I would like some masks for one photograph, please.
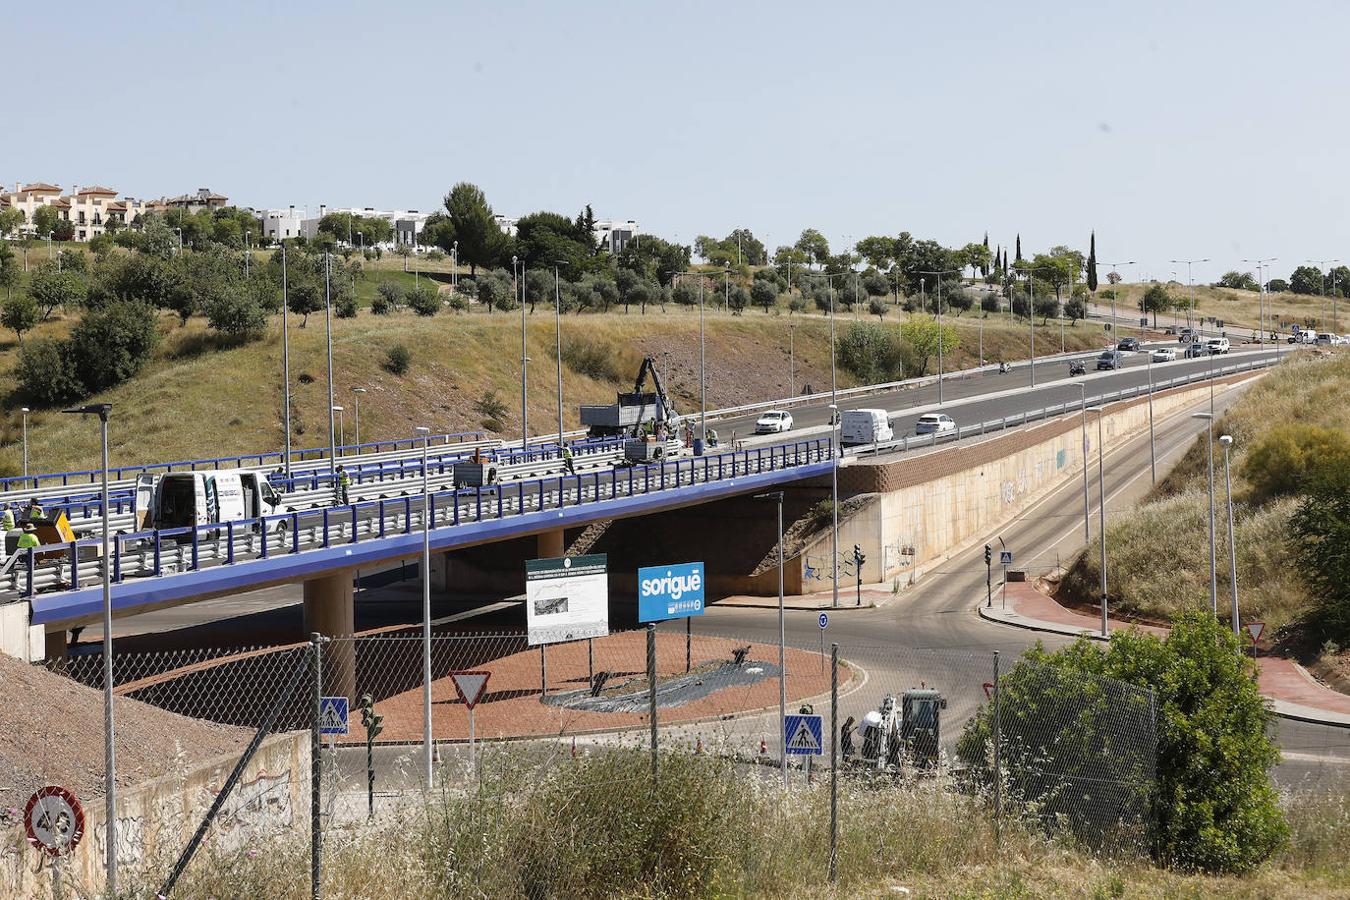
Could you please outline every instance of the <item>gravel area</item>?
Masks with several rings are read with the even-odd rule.
[[[8,809],[21,809],[36,788],[49,784],[66,786],[86,803],[104,793],[104,709],[102,692],[46,669],[0,654],[0,681],[6,685],[6,698],[0,705],[0,818],[9,818]],[[124,787],[190,767],[211,758],[244,748],[252,734],[249,730],[197,720],[171,713],[129,698],[114,699],[118,786]]]

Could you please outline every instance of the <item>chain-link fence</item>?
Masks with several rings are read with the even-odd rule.
[[[664,777],[684,778],[690,760],[805,793],[814,827],[833,837],[840,826],[837,806],[818,797],[823,786],[904,785],[927,794],[924,804],[964,802],[994,823],[1015,822],[1097,845],[1138,839],[1147,818],[1156,743],[1152,694],[1130,685],[985,653],[911,649],[879,644],[783,646],[733,635],[692,634],[678,624],[538,647],[523,633],[422,635],[404,632],[331,639],[285,647],[117,654],[112,668],[117,745],[117,854],[120,882],[169,891],[181,875],[230,853],[253,852],[276,835],[308,836],[311,853],[296,853],[294,877],[308,864],[318,885],[322,868],[349,850],[367,819],[415,826],[427,840],[466,840],[462,818],[499,826],[506,809],[545,799],[564,781],[574,797],[578,779],[602,794],[641,797]],[[27,792],[49,783],[69,784],[87,804],[89,847],[67,859],[59,878],[86,892],[102,884],[108,830],[98,809],[103,792],[102,657],[76,654],[51,666],[37,695],[69,698],[50,721],[85,721],[90,725],[71,758],[37,759],[11,780],[11,810]],[[433,796],[457,809],[454,829],[432,828],[428,773]],[[479,866],[474,877],[526,877],[500,859],[490,873]],[[828,838],[818,864],[831,866],[836,852]],[[37,891],[38,878],[17,885]]]

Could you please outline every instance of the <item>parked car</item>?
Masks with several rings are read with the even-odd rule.
[[[1337,335],[1330,333],[1318,333],[1316,337],[1315,342],[1317,345],[1330,346],[1336,343]]]
[[[1207,347],[1198,343],[1187,344],[1184,354],[1184,358],[1189,359],[1204,357],[1209,356],[1209,351]]]
[[[1141,349],[1141,345],[1138,339],[1133,337],[1128,337],[1119,341],[1116,350],[1122,352],[1136,352]]]
[[[1098,371],[1119,369],[1123,364],[1123,359],[1122,354],[1118,351],[1109,350],[1104,352],[1097,358],[1096,368]]]
[[[1179,341],[1182,343],[1186,343],[1194,341],[1197,336],[1195,330],[1189,327],[1184,327],[1180,329],[1179,336]]]
[[[755,423],[755,434],[769,434],[785,432],[791,429],[794,423],[792,415],[784,410],[770,410],[761,415]]]
[[[955,431],[956,427],[954,420],[945,414],[930,413],[921,415],[916,424],[914,432],[918,435],[933,433],[938,434],[951,431]]]
[[[1152,351],[1151,357],[1154,362],[1163,362],[1174,361],[1177,357],[1177,352],[1175,348],[1169,347],[1161,347]]]
[[[1207,349],[1210,354],[1228,354],[1230,347],[1229,340],[1225,337],[1210,338],[1206,345]]]
[[[885,410],[879,409],[857,409],[843,411],[840,422],[840,441],[842,446],[855,446],[890,441],[894,439],[894,433]]]

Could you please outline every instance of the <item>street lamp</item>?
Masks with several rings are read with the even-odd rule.
[[[100,421],[101,437],[101,557],[104,707],[105,742],[105,808],[107,893],[111,896],[116,894],[117,847],[116,768],[114,736],[112,616],[111,589],[109,503],[109,469],[108,426],[111,404],[99,403],[62,410],[67,414],[97,415]]]
[[[789,324],[790,345],[789,350],[789,388],[788,397],[795,397],[795,333],[796,323],[793,322]]]
[[[359,456],[361,451],[360,412],[360,395],[367,393],[367,389],[360,387],[353,387],[352,391],[355,396],[354,418],[355,434],[354,442]]]
[[[1120,282],[1112,285],[1111,320],[1113,340],[1117,335],[1117,316],[1116,303]],[[1116,272],[1118,268],[1128,265],[1135,265],[1136,261],[1121,261],[1123,262],[1105,263],[1109,271]],[[1123,282],[1123,275],[1120,280]]]
[[[1089,447],[1087,429],[1087,410],[1085,394],[1085,385],[1082,381],[1077,384],[1080,390],[1081,434],[1081,447],[1083,462],[1083,512],[1085,535],[1085,545],[1090,539],[1089,496],[1089,470],[1088,453]]]
[[[1229,549],[1230,553],[1231,597],[1231,625],[1234,635],[1240,637],[1240,633],[1235,538],[1234,511],[1232,495],[1229,459],[1229,452],[1234,440],[1231,435],[1221,435],[1219,441],[1223,448],[1227,501]]]
[[[1210,591],[1212,610],[1217,619],[1217,566],[1215,544],[1215,508],[1213,454],[1213,413],[1194,413],[1192,418],[1206,421],[1208,426],[1206,441],[1207,456],[1209,503],[1208,526],[1210,565]]]
[[[28,415],[30,412],[30,408],[26,407],[21,407],[22,424],[22,452],[23,474],[26,479],[29,474],[28,427]]]
[[[1264,302],[1266,287],[1264,272],[1267,264],[1276,260],[1277,258],[1247,259],[1243,259],[1242,262],[1256,264],[1258,273],[1258,289],[1260,305],[1260,343],[1263,348],[1266,342],[1266,331]]]
[[[699,282],[699,352],[700,390],[700,447],[706,445],[706,357],[704,317],[704,278],[707,273],[698,272],[690,270],[673,274],[675,278],[687,275],[696,275],[701,276]]]
[[[563,418],[563,390],[561,344],[560,288],[559,267],[566,261],[555,261],[555,320],[556,350],[555,354],[557,378],[557,440],[560,449],[564,441]]]
[[[1101,609],[1101,637],[1108,637],[1107,551],[1106,546],[1105,515],[1106,497],[1104,483],[1104,457],[1103,408],[1095,405],[1088,410],[1096,413],[1098,422],[1099,490],[1099,521],[1101,562],[1100,571]]]
[[[831,414],[832,498],[832,524],[831,535],[832,557],[832,582],[833,586],[832,607],[839,607],[839,589],[838,585],[839,571],[838,524],[838,468],[841,414],[837,403],[831,403],[829,407]]]
[[[433,756],[431,702],[431,614],[430,591],[430,551],[429,538],[431,526],[431,510],[429,484],[429,427],[417,426],[414,431],[422,438],[422,507],[423,530],[422,577],[423,596],[422,617],[423,711],[424,740],[423,747],[425,784],[427,790],[431,790],[433,779]]]
[[[774,500],[777,504],[778,592],[779,656],[780,720],[779,726],[780,746],[780,763],[783,787],[786,791],[788,784],[785,718],[786,714],[785,657],[784,577],[783,491],[774,491],[755,495],[755,499]]]
[[[936,289],[936,298],[935,307],[936,313],[938,356],[938,403],[940,407],[943,403],[943,386],[944,382],[943,373],[943,332],[941,320],[941,296],[942,276],[949,274],[960,274],[960,270],[944,270],[938,271],[919,272],[920,275],[935,275]],[[857,301],[855,296],[855,306]]]
[[[329,467],[330,473],[335,471],[337,450],[335,413],[337,408],[334,404],[334,388],[332,350],[331,283],[331,254],[325,252],[325,325],[328,399],[330,412],[329,421],[329,432],[330,444]]]
[[[285,443],[284,473],[288,478],[291,473],[291,408],[289,376],[288,301],[287,258],[285,241],[281,242],[283,304],[281,312],[282,318],[283,352],[283,391],[284,413]]]
[[[514,288],[519,297],[521,316],[521,392],[522,428],[522,452],[528,451],[527,374],[528,364],[526,330],[525,288],[525,266],[523,261],[519,261],[519,274],[517,274],[518,258],[512,257]]]
[[[1335,277],[1334,270],[1330,270],[1330,264],[1339,263],[1340,259],[1327,259],[1325,260],[1306,260],[1307,263],[1314,264],[1318,266],[1320,285],[1323,298],[1323,303],[1320,318],[1320,326],[1321,330],[1326,330],[1325,315],[1326,283],[1326,277],[1321,274],[1320,267],[1323,265],[1328,265],[1329,271],[1332,276],[1332,285],[1333,319],[1336,319],[1335,308]],[[1335,328],[1333,325],[1333,332]]]
[[[1187,265],[1189,290],[1190,296],[1190,304],[1188,310],[1188,327],[1196,327],[1193,320],[1195,312],[1195,302],[1194,285],[1192,273],[1192,267],[1194,263],[1201,262],[1210,262],[1209,258],[1203,258],[1201,259],[1173,259],[1169,261],[1173,264],[1179,264],[1184,263]]]
[[[453,241],[452,250],[452,288],[457,290],[458,284],[458,257],[457,253],[458,241]]]
[[[344,406],[340,405],[335,405],[331,407],[332,412],[336,413],[338,418],[338,423],[339,445],[338,452],[345,456],[346,445],[345,444],[345,424],[343,420]]]
[[[182,256],[181,255],[183,247],[182,231],[182,227],[175,227],[174,230],[177,234],[178,238],[178,255]]]

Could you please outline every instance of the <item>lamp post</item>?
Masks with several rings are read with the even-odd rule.
[[[1081,433],[1081,446],[1083,461],[1083,509],[1085,544],[1090,540],[1089,469],[1088,453],[1087,412],[1084,383],[1079,381],[1078,386],[1080,391]]]
[[[1206,421],[1208,428],[1206,438],[1209,501],[1208,526],[1210,566],[1210,591],[1212,610],[1217,619],[1217,565],[1215,543],[1215,508],[1213,454],[1213,413],[1194,413],[1192,418]]]
[[[555,261],[555,318],[556,352],[555,352],[557,379],[557,438],[560,449],[564,441],[563,419],[563,392],[561,342],[560,291],[559,268],[562,261]]]
[[[29,474],[28,428],[28,415],[30,412],[30,408],[21,406],[22,427],[22,455],[23,474],[26,479]]]
[[[452,288],[457,290],[458,284],[458,260],[457,251],[458,241],[453,241],[452,250]]]
[[[423,531],[422,576],[422,657],[423,679],[423,726],[424,730],[423,753],[424,772],[426,788],[429,792],[433,782],[433,751],[431,705],[431,614],[430,591],[430,550],[429,539],[432,513],[429,486],[429,427],[417,426],[414,431],[422,438],[422,506]]]
[[[1115,338],[1117,334],[1117,318],[1116,301],[1119,290],[1119,284],[1123,282],[1123,275],[1120,283],[1112,285],[1111,319],[1112,331],[1112,337]],[[1135,265],[1136,261],[1121,261],[1123,262],[1105,263],[1109,271],[1116,272],[1121,267],[1128,265]]]
[[[1097,414],[1099,439],[1098,444],[1099,468],[1099,522],[1101,561],[1100,571],[1101,611],[1101,635],[1106,638],[1109,632],[1108,623],[1107,553],[1106,545],[1105,514],[1106,496],[1104,482],[1104,456],[1103,407],[1095,406],[1088,409]]]
[[[960,274],[960,270],[942,270],[938,271],[919,272],[923,275],[934,275],[936,284],[935,291],[936,300],[935,306],[937,330],[938,362],[938,403],[940,407],[944,402],[943,393],[944,378],[943,351],[944,338],[941,317],[941,294],[942,276],[949,274]],[[981,346],[982,344],[982,331],[981,333]]]
[[[517,276],[517,257],[512,256],[513,276],[516,280],[515,287],[519,297],[521,316],[521,399],[522,421],[522,453],[528,449],[527,377],[528,359],[527,352],[526,317],[524,290],[524,265],[522,260],[520,267],[520,274]]]
[[[1265,322],[1265,311],[1264,302],[1266,287],[1264,271],[1268,263],[1276,261],[1275,257],[1269,258],[1243,259],[1242,262],[1256,265],[1258,273],[1258,288],[1260,307],[1259,320],[1260,326],[1259,343],[1264,348],[1267,332]]]
[[[181,227],[175,227],[174,229],[177,234],[178,238],[178,255],[182,256],[181,255],[183,247],[182,231]]]
[[[1149,414],[1150,458],[1151,483],[1156,485],[1156,451],[1154,417],[1154,385],[1152,373],[1153,356],[1151,351],[1146,351],[1148,355],[1147,368],[1149,393],[1148,392]]]
[[[100,422],[101,446],[101,558],[104,704],[105,746],[105,785],[106,869],[107,895],[114,896],[117,890],[117,835],[115,727],[114,722],[113,689],[114,682],[112,632],[111,569],[109,510],[109,467],[108,426],[111,404],[101,403],[66,409],[65,414],[98,415]]]
[[[345,442],[345,423],[343,417],[345,411],[345,407],[341,405],[335,405],[331,407],[332,412],[337,413],[338,428],[338,452],[345,456],[346,447]]]
[[[1190,302],[1187,321],[1188,327],[1195,327],[1194,317],[1195,311],[1195,302],[1194,285],[1192,273],[1192,267],[1194,263],[1201,262],[1209,262],[1209,258],[1203,258],[1201,259],[1185,259],[1187,260],[1176,259],[1170,260],[1171,263],[1178,264],[1184,263],[1187,265]]]
[[[325,252],[325,326],[329,414],[329,432],[330,444],[329,467],[330,473],[335,471],[337,450],[334,393],[332,350],[331,289],[331,254]]]
[[[777,503],[778,591],[779,659],[779,679],[780,721],[779,725],[780,749],[780,765],[784,791],[788,786],[788,772],[786,756],[786,730],[785,726],[786,706],[786,691],[784,591],[783,505],[784,491],[774,491],[755,495],[755,499],[773,500]]]
[[[288,478],[291,473],[291,407],[289,377],[288,299],[287,262],[286,247],[284,241],[281,245],[283,305],[281,310],[282,320],[283,352],[283,381],[284,427],[285,431],[284,444],[285,453],[284,464],[284,473]]]
[[[795,397],[795,333],[796,323],[789,323],[789,330],[790,341],[789,354],[789,388],[788,397]]]
[[[354,440],[357,450],[358,457],[361,451],[360,410],[360,395],[367,393],[367,389],[360,387],[353,387],[352,391],[354,395],[354,421],[355,435]]]
[[[821,274],[810,276],[826,278],[829,303],[830,344],[831,354],[831,422],[832,527],[832,607],[839,607],[838,508],[839,504],[838,477],[839,440],[837,434],[841,417],[838,402],[835,327],[835,306],[833,298],[832,283],[833,274]]]
[[[1234,509],[1232,496],[1229,452],[1234,440],[1231,435],[1220,435],[1219,442],[1223,448],[1227,502],[1231,587],[1231,626],[1235,636],[1240,636],[1235,537]]]
[[[700,446],[706,445],[706,356],[704,314],[704,277],[707,273],[692,271],[677,272],[673,277],[678,277],[686,275],[696,275],[701,276],[699,280],[699,364],[700,386]]]
[[[1320,330],[1327,330],[1325,319],[1326,276],[1321,275],[1320,268],[1323,265],[1327,265],[1332,276],[1332,289],[1333,319],[1335,319],[1335,281],[1334,270],[1330,270],[1330,264],[1339,263],[1340,259],[1328,259],[1324,260],[1306,260],[1307,263],[1313,264],[1319,266],[1319,273],[1320,283],[1323,299],[1323,305],[1320,317]],[[1334,332],[1335,327],[1331,328]]]

